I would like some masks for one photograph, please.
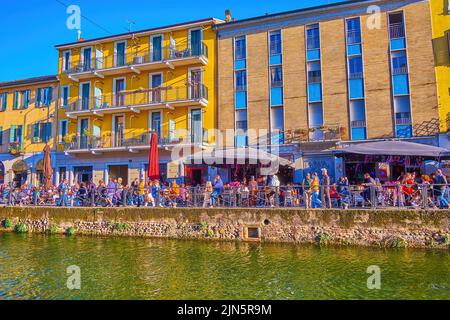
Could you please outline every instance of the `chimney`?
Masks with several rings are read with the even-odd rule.
[[[231,11],[230,9],[226,9],[225,12],[225,19],[226,23],[228,23],[232,20]]]

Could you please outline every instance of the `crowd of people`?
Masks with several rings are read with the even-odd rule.
[[[121,178],[111,179],[107,182],[101,180],[96,183],[94,181],[69,184],[67,179],[62,180],[59,185],[49,189],[24,184],[20,187],[0,186],[1,202],[10,205],[48,205],[82,207],[96,206],[107,207],[127,206],[148,207],[291,207],[320,208],[337,208],[385,206],[423,206],[435,208],[449,208],[447,179],[440,169],[430,176],[411,173],[401,174],[398,180],[382,184],[368,173],[364,174],[364,181],[359,185],[351,186],[347,177],[341,177],[333,184],[326,168],[323,168],[320,175],[316,172],[306,174],[301,184],[290,183],[282,186],[277,175],[245,178],[240,180],[236,177],[230,182],[224,183],[220,175],[216,176],[213,181],[208,181],[202,186],[188,186],[175,180],[164,183],[158,180],[150,180],[146,182],[137,178],[128,185],[124,184]]]

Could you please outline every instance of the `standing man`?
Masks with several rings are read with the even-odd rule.
[[[58,202],[58,206],[61,207],[63,204],[64,202],[64,206],[67,207],[68,205],[68,180],[66,179],[64,179],[60,184],[58,187],[59,198]]]
[[[322,175],[323,195],[323,203],[325,208],[330,208],[332,207],[331,203],[330,190],[330,178],[328,175],[327,169],[326,168],[322,168]]]
[[[449,203],[445,196],[447,185],[448,183],[446,178],[441,169],[436,170],[436,177],[435,182],[436,186],[439,191],[439,207],[442,209],[448,209],[449,207]]]
[[[211,196],[212,200],[212,205],[215,206],[218,199],[222,194],[223,192],[223,182],[220,176],[221,175],[217,175],[214,182],[213,188],[213,192]]]
[[[308,172],[302,182],[302,186],[304,197],[304,198],[306,209],[310,209],[311,207],[311,198],[312,194],[311,189],[313,181],[311,178],[311,174]]]

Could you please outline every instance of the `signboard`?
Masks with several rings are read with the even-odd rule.
[[[175,179],[179,178],[179,162],[173,161],[175,162],[169,162],[167,165],[167,179]]]

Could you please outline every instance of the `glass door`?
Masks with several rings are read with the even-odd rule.
[[[151,46],[152,44],[151,51],[151,60],[152,62],[157,61],[161,61],[162,59],[162,36],[153,36],[151,39]]]
[[[190,42],[191,56],[197,56],[201,55],[201,30],[191,30],[190,33]]]
[[[153,74],[150,76],[151,98],[151,102],[153,103],[157,103],[162,101],[161,87],[162,85],[162,74]]]
[[[157,133],[159,140],[161,137],[161,112],[152,112],[151,115],[151,129],[156,133]]]
[[[82,71],[90,71],[91,69],[92,50],[91,48],[84,48],[83,51],[83,56]]]
[[[125,104],[125,96],[123,92],[124,90],[125,92],[125,79],[115,79],[114,86],[115,106],[124,106]]]
[[[114,139],[113,143],[113,147],[122,147],[124,142],[124,116],[122,115],[120,116],[114,116],[114,130],[113,135]]]
[[[190,125],[191,130],[190,135],[191,133],[191,142],[196,143],[201,143],[202,141],[203,132],[202,119],[201,109],[192,109],[191,112],[191,127]]]
[[[118,42],[120,43],[116,43],[116,54],[115,58],[116,63],[115,65],[116,67],[120,67],[125,66],[126,62],[126,57],[125,53],[126,49],[126,43],[124,42]]]
[[[201,69],[190,70],[189,97],[191,99],[199,99],[201,91],[200,92],[201,86]]]
[[[79,147],[81,149],[87,149],[88,147],[89,126],[89,119],[80,119],[79,128],[79,134],[80,138]]]
[[[81,110],[89,110],[90,106],[90,83],[83,83],[81,86],[81,95],[80,93],[81,99]]]

